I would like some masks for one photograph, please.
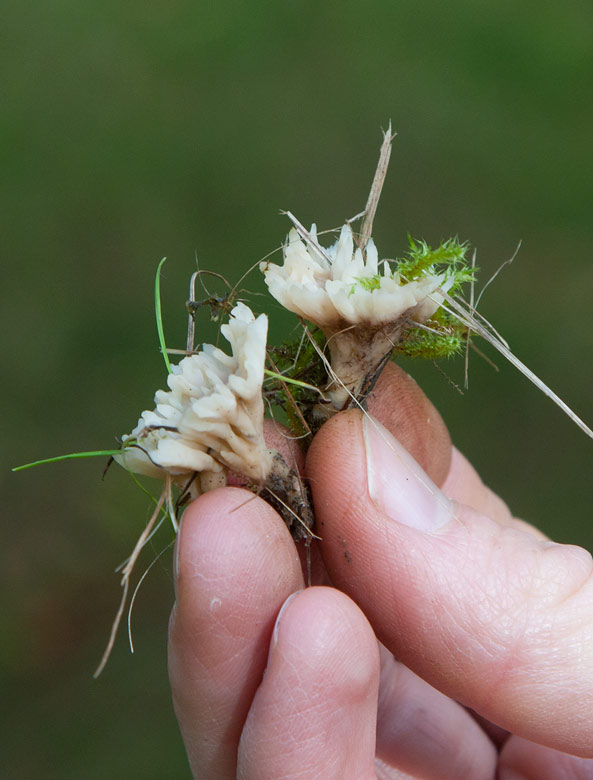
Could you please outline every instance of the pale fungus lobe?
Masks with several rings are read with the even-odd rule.
[[[123,437],[123,451],[114,459],[128,470],[149,476],[164,478],[167,472],[179,486],[188,483],[195,474],[199,474],[199,484],[194,484],[192,494],[226,483],[226,471],[230,469],[252,482],[264,484],[273,461],[266,447],[263,435],[263,402],[262,393],[268,321],[264,313],[256,318],[246,304],[238,303],[232,310],[229,322],[221,327],[221,333],[231,345],[232,355],[206,343],[199,352],[183,358],[178,365],[172,365],[167,380],[169,390],[157,390],[154,410],[144,411],[131,434]]]
[[[406,278],[398,272],[398,264],[387,260],[379,261],[377,249],[372,239],[368,239],[365,247],[355,247],[354,236],[349,223],[342,227],[338,240],[326,249],[318,244],[315,225],[309,232],[292,228],[285,246],[282,266],[266,262],[260,266],[270,293],[286,308],[320,327],[326,337],[333,377],[328,389],[335,408],[342,408],[352,396],[357,397],[394,349],[407,329],[431,318],[443,301],[443,295],[453,282],[453,275],[432,273],[432,268],[424,269],[413,278]]]

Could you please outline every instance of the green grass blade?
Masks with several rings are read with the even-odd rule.
[[[264,368],[264,373],[266,376],[280,380],[288,384],[292,384],[299,387],[306,389],[312,390],[322,395],[323,395],[322,391],[318,388],[308,383],[298,380],[296,380],[286,376]]]
[[[158,504],[158,499],[151,494],[149,490],[146,489],[131,470],[125,469],[133,481],[140,490],[156,505]]]
[[[166,367],[167,373],[171,373],[171,366],[168,356],[164,334],[161,307],[160,278],[161,269],[167,257],[163,257],[159,263],[156,274],[155,283],[155,312],[158,336],[160,347]]]
[[[69,459],[84,458],[95,457],[114,456],[122,453],[121,448],[116,450],[111,450],[91,451],[68,454],[40,460],[19,466],[11,469],[14,472],[20,471],[40,465],[57,462]]]

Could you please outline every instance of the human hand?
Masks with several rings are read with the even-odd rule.
[[[178,543],[177,599],[170,626],[170,673],[176,710],[194,775],[201,780],[300,778],[482,778],[593,778],[593,690],[593,599],[590,555],[580,548],[553,544],[524,522],[513,520],[505,505],[484,486],[471,466],[451,445],[443,422],[413,382],[393,366],[387,367],[368,406],[384,427],[354,411],[337,415],[320,430],[308,454],[307,470],[314,496],[321,555],[333,586],[306,589],[296,549],[282,521],[266,503],[237,487],[207,493],[186,510]],[[466,706],[483,716],[477,720]]]

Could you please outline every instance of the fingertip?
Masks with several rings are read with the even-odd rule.
[[[292,538],[281,518],[261,499],[241,488],[223,488],[203,495],[186,509],[179,534],[179,556],[176,604],[170,622],[169,645],[169,671],[175,709],[185,741],[191,766],[196,776],[207,778],[236,777],[236,752],[242,727],[265,666],[273,625],[281,605],[292,592],[303,587],[300,563]]]
[[[368,695],[369,687],[378,678],[380,661],[378,645],[371,627],[363,613],[349,597],[334,588],[323,586],[315,586],[292,595],[282,608],[275,625],[270,661],[285,663],[288,656],[297,662],[307,661],[315,670],[324,669],[339,683],[349,700]]]
[[[284,523],[269,505],[248,491],[240,488],[223,488],[205,494],[191,504],[185,511],[178,536],[175,613],[171,623],[171,642],[176,655],[191,663],[196,650],[205,664],[216,658],[227,637],[230,648],[233,638],[238,639],[274,619],[281,604],[290,593],[302,587],[302,573],[296,548]]]
[[[375,751],[375,733],[379,672],[379,655],[378,646],[370,625],[358,607],[343,593],[327,587],[312,587],[292,596],[284,606],[278,618],[265,674],[250,710],[240,743],[238,776],[243,780],[263,780],[297,773],[301,776],[332,777],[355,780],[371,776]]]
[[[257,621],[272,603],[274,616],[285,597],[302,586],[302,572],[296,547],[284,522],[267,503],[246,489],[227,487],[206,493],[193,502],[185,511],[177,539],[175,588],[176,592],[176,613],[173,636],[183,647],[202,625],[207,627],[201,651],[206,654],[208,646],[216,647],[218,632],[240,635],[250,621]]]
[[[262,561],[282,560],[283,564],[290,560],[291,566],[285,567],[288,575],[293,576],[299,572],[297,552],[289,532],[281,518],[264,500],[245,489],[237,487],[227,487],[211,491],[199,497],[185,510],[177,539],[177,588],[183,590],[183,584],[188,583],[199,573],[199,579],[208,581],[210,575],[219,581],[224,574],[235,580],[240,572],[261,569]]]

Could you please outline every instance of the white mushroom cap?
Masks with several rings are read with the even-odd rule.
[[[181,481],[188,481],[194,472],[209,471],[219,471],[223,468],[204,450],[183,440],[179,434],[162,428],[150,430],[145,427],[142,419],[131,435],[122,437],[124,442],[136,439],[137,443],[126,447],[121,454],[115,456],[115,460],[125,468],[135,473],[154,478],[163,478],[166,471],[174,477],[181,477]]]
[[[443,293],[454,281],[448,274],[431,274],[425,271],[418,279],[404,280],[387,260],[380,262],[375,244],[370,237],[364,250],[355,246],[353,233],[349,223],[343,226],[337,241],[327,249],[320,248],[314,226],[308,234],[293,217],[301,232],[291,230],[284,251],[284,261],[282,267],[265,261],[260,265],[270,292],[284,307],[319,326],[327,338],[333,375],[328,386],[329,394],[336,408],[343,408],[349,397],[357,397],[366,379],[372,377],[384,358],[394,347],[413,321],[423,323],[432,316],[443,302]]]
[[[294,228],[289,233],[287,242],[284,248],[284,266],[264,262],[260,265],[270,292],[285,308],[305,318],[320,324],[336,320],[336,312],[325,290],[325,284],[331,277],[331,268],[320,254],[309,250]]]
[[[426,275],[423,279],[407,282],[401,280],[396,272],[392,272],[387,261],[383,261],[383,275],[379,274],[378,252],[373,240],[369,239],[364,253],[359,247],[355,249],[352,230],[349,224],[344,224],[337,241],[322,253],[316,250],[314,243],[303,241],[295,229],[291,230],[284,251],[284,264],[280,266],[265,262],[260,266],[271,294],[286,308],[315,323],[325,330],[331,330],[333,325],[362,324],[378,327],[398,319],[406,312],[423,322],[434,313],[442,301],[433,295],[445,283],[445,275]],[[316,243],[316,231],[312,227],[311,236]],[[324,259],[323,253],[332,260],[331,265]]]
[[[130,470],[150,476],[163,477],[165,471],[176,477],[204,471],[215,472],[227,467],[255,481],[263,481],[271,462],[263,438],[263,402],[262,395],[268,319],[263,313],[257,319],[246,305],[239,303],[232,310],[229,323],[222,326],[221,331],[232,347],[231,356],[211,345],[205,345],[199,353],[182,359],[179,364],[172,366],[167,380],[169,391],[158,390],[155,396],[156,409],[143,412],[135,429],[122,440],[131,444],[115,460]]]

